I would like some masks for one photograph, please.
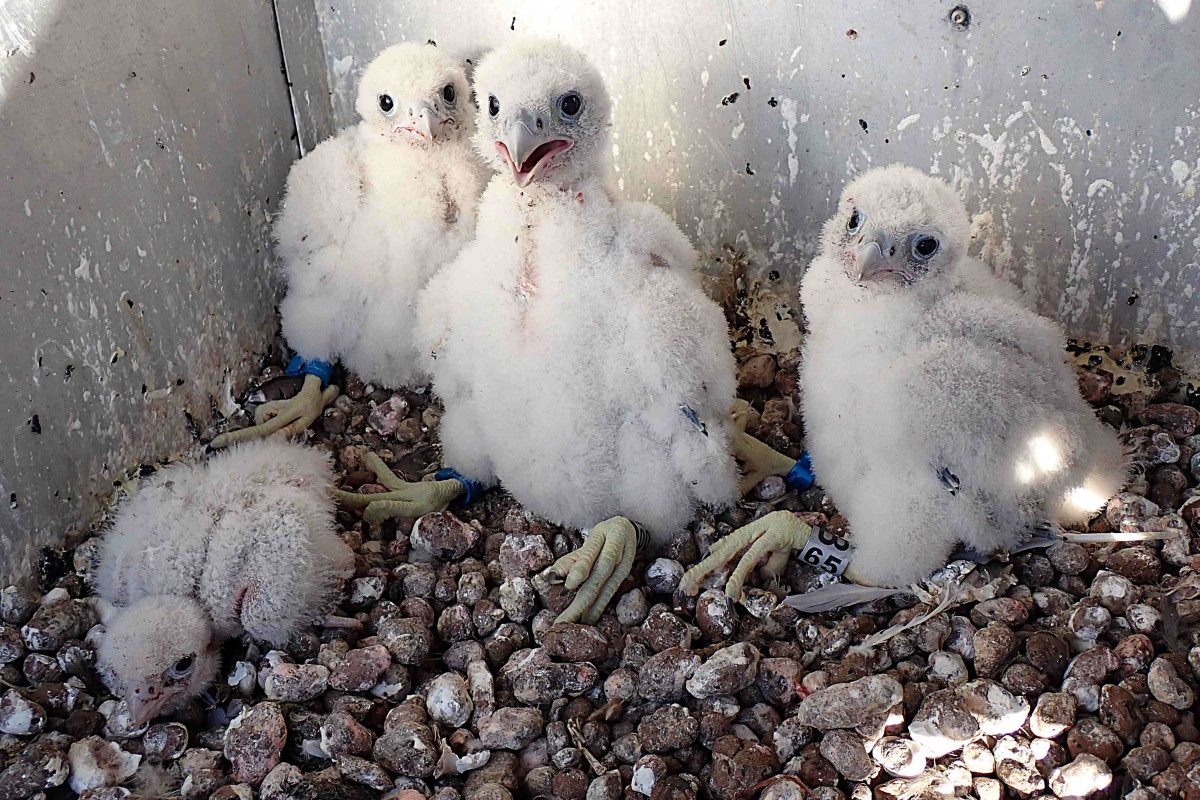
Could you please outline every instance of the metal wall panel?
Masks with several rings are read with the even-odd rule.
[[[1040,308],[1079,334],[1158,340],[1200,351],[1200,224],[1196,194],[1200,162],[1200,8],[1190,9],[1190,0],[1118,1],[1019,0],[967,2],[971,23],[961,31],[948,19],[956,0],[850,0],[846,2],[654,0],[329,0],[317,4],[337,125],[351,123],[356,79],[378,50],[398,40],[430,40],[469,54],[525,34],[556,36],[588,53],[607,78],[615,100],[614,152],[619,186],[629,198],[648,198],[668,210],[707,253],[720,254],[727,246],[757,254],[760,273],[777,272],[786,294],[816,250],[820,224],[829,216],[848,174],[899,160],[944,176],[963,191],[975,220],[976,248],[997,270],[1028,290]]]
[[[0,580],[28,573],[37,547],[95,519],[101,504],[127,467],[173,454],[190,444],[187,413],[204,425],[210,416],[210,399],[220,408],[251,373],[274,331],[277,284],[268,265],[269,221],[297,150],[270,0],[8,0],[0,6],[0,369]]]

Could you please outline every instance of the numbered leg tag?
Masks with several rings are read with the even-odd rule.
[[[846,569],[852,554],[852,549],[849,543],[825,530],[818,528],[814,528],[809,540],[801,550],[801,559],[814,568],[839,577]]]

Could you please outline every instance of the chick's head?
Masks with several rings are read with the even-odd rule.
[[[869,292],[896,291],[952,274],[959,260],[966,255],[970,236],[970,225],[964,205],[954,190],[943,181],[900,164],[866,172],[846,186],[836,213],[824,226],[822,240],[824,254],[842,265],[849,280]]]
[[[133,721],[139,725],[184,703],[204,690],[216,676],[219,666],[219,643],[216,639],[211,618],[199,603],[187,597],[153,596],[143,599],[123,610],[107,625],[106,632],[98,651],[98,665],[116,692],[125,698]]]
[[[371,130],[387,140],[419,147],[432,147],[469,136],[473,123],[473,110],[465,71],[459,62],[432,44],[403,43],[386,49],[368,66],[360,81],[356,109]]]

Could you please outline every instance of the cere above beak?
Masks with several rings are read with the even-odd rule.
[[[522,113],[516,120],[510,123],[503,138],[495,143],[496,149],[510,166],[516,183],[523,188],[534,180],[556,156],[569,150],[574,144],[571,140],[560,138],[551,138],[535,130],[541,127],[533,115]]]

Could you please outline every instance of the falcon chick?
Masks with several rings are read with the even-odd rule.
[[[698,284],[695,251],[677,226],[654,205],[624,202],[603,177],[609,152],[610,99],[601,76],[582,54],[552,41],[519,41],[488,54],[476,70],[475,91],[481,111],[476,146],[496,172],[481,199],[477,238],[429,282],[418,302],[418,337],[430,360],[433,384],[446,406],[440,430],[445,462],[481,484],[499,482],[530,511],[560,524],[593,529],[585,546],[558,565],[571,589],[589,578],[568,618],[586,611],[594,621],[632,565],[638,539],[632,519],[643,525],[656,543],[685,528],[701,504],[723,506],[737,498],[738,474],[731,450],[734,367],[725,318]]]
[[[335,532],[329,491],[333,479],[328,457],[319,451],[270,439],[246,444],[213,457],[203,465],[175,465],[162,470],[119,509],[101,544],[96,571],[98,596],[117,607],[98,652],[99,670],[116,694],[123,696],[138,725],[196,696],[217,676],[221,642],[241,634],[279,647],[311,623],[320,621],[336,601],[342,580],[352,574],[353,554]]]
[[[288,436],[305,430],[338,392],[329,385],[333,362],[339,359],[364,380],[388,387],[412,386],[426,381],[412,342],[416,295],[433,273],[473,238],[478,197],[484,185],[484,171],[471,149],[470,136],[474,126],[469,86],[461,64],[435,46],[406,43],[385,49],[362,74],[356,106],[362,121],[319,145],[290,169],[282,208],[273,230],[287,283],[287,293],[280,306],[283,333],[295,354],[288,374],[304,375],[304,387],[296,398],[265,403],[256,409],[256,427],[217,436],[211,445],[216,448],[281,431]]]
[[[899,587],[922,579],[941,566],[960,542],[984,554],[1019,543],[1037,527],[1053,522],[1065,525],[1088,521],[1126,482],[1129,465],[1117,433],[1101,423],[1080,396],[1074,371],[1065,358],[1065,337],[1060,327],[1013,300],[1009,290],[988,291],[967,253],[970,237],[968,215],[961,200],[945,182],[900,165],[869,171],[845,187],[836,215],[824,226],[822,250],[802,279],[801,299],[808,326],[802,362],[803,412],[816,477],[848,520],[855,549],[848,576],[861,583]]]

